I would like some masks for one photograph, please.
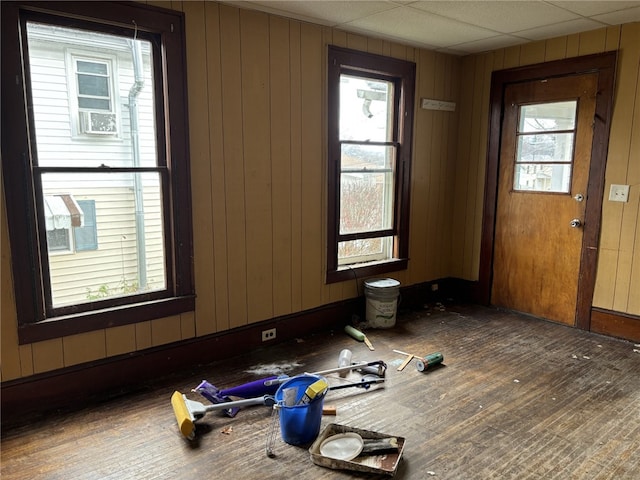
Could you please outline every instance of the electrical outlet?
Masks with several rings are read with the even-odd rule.
[[[262,331],[262,342],[267,341],[274,340],[276,337],[276,328],[266,330]]]
[[[610,188],[610,192],[609,199],[610,201],[623,202],[627,202],[629,193],[629,185],[620,185],[612,184]]]

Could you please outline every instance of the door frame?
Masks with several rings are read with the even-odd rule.
[[[598,54],[571,58],[502,70],[492,72],[490,96],[487,157],[480,254],[479,279],[478,283],[477,300],[484,304],[490,305],[493,271],[494,246],[501,133],[504,103],[504,92],[507,85],[544,79],[588,73],[598,73],[596,108],[588,182],[586,207],[583,220],[584,228],[581,252],[575,327],[586,330],[590,330],[592,301],[594,292],[601,222],[601,212],[604,193],[605,175],[613,101],[617,50]]]

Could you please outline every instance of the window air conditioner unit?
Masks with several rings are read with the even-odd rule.
[[[117,133],[116,118],[116,114],[114,113],[99,112],[93,111],[80,111],[80,125],[82,133],[105,135],[112,135]]]

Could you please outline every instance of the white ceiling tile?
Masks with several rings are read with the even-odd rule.
[[[393,10],[352,21],[344,25],[345,28],[352,27],[371,32],[378,32],[385,35],[404,38],[426,44],[437,46],[445,46],[472,41],[495,36],[495,32],[485,29],[465,24],[441,17],[429,15],[424,12],[410,8],[398,8]]]
[[[581,19],[558,23],[534,29],[522,31],[516,33],[517,36],[533,40],[539,40],[561,36],[569,35],[570,34],[602,28],[602,24],[588,19]]]
[[[411,7],[471,24],[478,25],[502,33],[511,33],[517,31],[530,29],[548,24],[551,18],[554,23],[579,18],[578,15],[549,4],[539,1],[420,1],[410,5]]]
[[[461,55],[505,47],[519,43],[518,38],[529,40],[540,40],[600,28],[606,25],[616,25],[640,20],[640,1],[586,0],[578,1],[548,0],[513,0],[509,1],[473,0],[376,0],[219,0],[238,7],[258,10],[299,20],[335,27],[348,31],[416,46]]]
[[[454,45],[449,47],[468,54],[471,53],[479,53],[498,49],[529,42],[527,39],[506,35],[498,35],[498,36],[471,42]]]
[[[636,1],[583,1],[554,1],[548,2],[557,6],[576,13],[582,16],[590,17],[592,16],[639,6],[640,2]]]
[[[330,26],[340,25],[356,19],[399,7],[398,5],[384,1],[341,1],[335,0],[311,1],[307,0],[297,1],[270,1],[237,2],[242,6],[248,7],[247,3],[263,11],[267,11],[281,15],[296,16],[300,19],[310,20],[315,19],[317,23]]]
[[[615,25],[633,22],[640,21],[640,6],[633,8],[594,16],[593,19],[604,23],[610,25]]]

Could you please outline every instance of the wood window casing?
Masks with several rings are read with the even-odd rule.
[[[188,139],[184,17],[182,13],[142,5],[114,2],[2,2],[2,168],[12,259],[13,277],[18,323],[18,339],[21,344],[170,316],[195,309],[195,295],[193,282],[191,206]],[[164,176],[162,205],[165,223],[165,258],[167,282],[165,290],[85,304],[79,310],[71,306],[52,315],[47,299],[48,263],[46,259],[46,235],[36,219],[43,219],[37,207],[37,198],[43,195],[38,183],[34,181],[34,168],[37,158],[29,79],[28,51],[25,34],[25,18],[76,28],[80,28],[129,37],[145,38],[154,45],[153,76],[156,80],[155,101],[155,116],[158,165],[170,171],[170,177]]]
[[[415,85],[415,63],[393,58],[348,49],[330,45],[328,51],[328,217],[327,240],[327,265],[326,282],[331,283],[352,279],[355,275],[362,277],[382,274],[406,269],[408,264],[409,228],[409,191],[411,175],[412,143]],[[363,233],[355,235],[340,235],[340,177],[341,147],[343,143],[340,138],[340,83],[342,74],[353,75],[361,74],[370,78],[386,80],[393,83],[395,88],[395,115],[393,144],[397,148],[392,229],[373,233],[377,235],[387,234],[393,236],[392,259],[343,266],[339,266],[338,251],[338,243],[356,238],[372,238],[372,233]]]

